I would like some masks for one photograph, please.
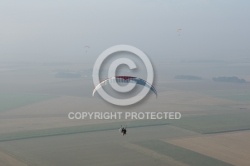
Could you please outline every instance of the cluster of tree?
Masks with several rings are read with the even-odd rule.
[[[235,76],[231,77],[227,77],[223,76],[224,77],[215,77],[214,76],[213,81],[218,82],[224,82],[239,83],[246,83],[246,80],[242,79],[239,78]]]
[[[218,77],[214,77],[213,80],[213,81],[218,82],[222,82],[237,83],[244,83],[248,82],[244,79],[239,78],[235,76],[228,77],[226,76],[222,76]],[[202,80],[202,77],[191,75],[177,75],[173,78],[177,79],[188,80]]]
[[[202,78],[197,76],[189,75],[178,75],[174,77],[176,78],[174,79],[178,79],[191,80],[202,80]]]

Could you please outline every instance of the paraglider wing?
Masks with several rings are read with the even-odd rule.
[[[91,46],[86,45],[85,47],[84,45],[85,53],[88,53],[88,51],[90,47]]]
[[[104,85],[106,85],[109,80],[110,79],[107,79],[103,81],[97,85],[94,89],[92,93],[92,96],[94,96],[95,92]]]
[[[140,85],[148,87],[149,89],[155,93],[155,94],[157,98],[157,92],[155,88],[149,83],[146,81],[142,79],[137,77],[127,76],[115,76],[110,78],[109,78],[103,81],[96,86],[93,91],[92,96],[94,96],[95,92],[104,85],[106,85],[108,82],[111,83],[115,81],[118,82],[123,83],[127,82],[125,83],[133,82]]]
[[[177,32],[179,36],[180,36],[182,29],[180,28],[176,30],[178,31]]]

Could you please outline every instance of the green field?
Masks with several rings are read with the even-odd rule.
[[[231,164],[215,159],[187,149],[177,146],[158,140],[148,140],[144,141],[138,142],[136,144],[152,150],[163,155],[169,156],[170,157],[177,161],[190,165],[195,166],[231,166]]]
[[[179,120],[145,120],[125,121],[113,122],[109,123],[97,124],[90,124],[77,126],[56,128],[38,130],[34,130],[1,134],[0,137],[0,141],[5,141],[31,138],[51,136],[58,135],[64,135],[80,133],[100,131],[113,130],[117,130],[121,125],[125,126],[126,124],[128,128],[135,128],[151,126],[159,126],[170,125],[178,127],[200,133],[205,134],[219,133],[237,131],[246,130],[250,130],[250,111],[239,111],[241,112],[233,111],[230,112],[220,113],[216,114],[200,115],[194,115],[184,116]]]
[[[36,94],[27,93],[19,94],[15,94],[7,93],[9,94],[3,93],[1,94],[0,95],[0,112],[6,111],[12,109],[13,109],[24,106],[41,101],[47,100],[53,98],[57,96],[54,96],[50,95]]]
[[[37,130],[26,131],[9,133],[3,134],[0,135],[0,142],[7,141],[25,139],[53,136],[60,135],[65,135],[81,133],[92,132],[101,131],[114,130],[118,130],[120,126],[123,122],[112,122],[114,123],[95,124],[91,124],[79,126],[66,127]],[[124,123],[128,125],[128,128],[135,128],[153,126],[159,126],[168,125],[167,121],[162,120],[157,121],[149,120],[139,120],[137,121],[132,121]]]
[[[218,98],[228,99],[233,101],[242,102],[249,102],[250,100],[250,91],[247,87],[243,89],[235,89],[219,90],[205,91],[204,93],[211,96]]]
[[[217,97],[225,98],[228,99],[236,101],[240,101],[245,102],[250,101],[250,93],[249,92],[247,93],[243,93],[233,94],[229,96],[227,95],[218,95]]]
[[[228,112],[216,114],[201,115],[197,116],[196,115],[190,116],[184,116],[179,120],[172,121],[171,125],[172,125],[186,129],[205,134],[217,133],[222,132],[238,131],[243,130],[250,130],[250,120],[249,122],[250,116],[250,112],[248,111],[235,111],[229,112],[228,110]]]

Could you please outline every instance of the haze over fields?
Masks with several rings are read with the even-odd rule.
[[[211,0],[191,0],[187,2],[179,0],[159,0],[151,1],[147,0],[121,1],[110,0],[104,1],[91,0],[59,1],[33,1],[29,0],[19,1],[12,1],[2,0],[0,8],[0,166],[51,165],[59,166],[78,165],[171,165],[175,166],[226,165],[249,166],[250,146],[249,136],[250,132],[250,55],[250,31],[250,13],[248,9],[250,2],[243,0],[238,1],[230,0],[215,1]],[[92,78],[93,67],[96,59],[105,49],[118,44],[126,44],[134,46],[145,52],[153,64],[155,77],[153,84],[158,93],[157,99],[151,91],[147,97],[135,105],[123,107],[113,105],[105,101],[97,94],[92,97],[94,86]],[[101,120],[86,119],[72,120],[68,118],[69,112],[128,112],[180,112],[183,116],[178,120],[127,120],[123,119]],[[125,65],[119,68],[118,74],[138,76],[146,79],[145,65],[140,61],[132,58],[139,67],[135,70],[131,70]],[[106,62],[100,73],[102,79],[107,77],[108,68],[111,62]],[[122,136],[118,130],[121,125],[127,126],[128,132],[126,136]],[[121,57],[127,57],[131,58],[134,54],[122,53],[114,55]],[[139,87],[132,95],[141,90]]]

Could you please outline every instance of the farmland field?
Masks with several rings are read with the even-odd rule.
[[[182,148],[168,143],[156,140],[153,140],[149,141],[140,142],[136,143],[142,146],[145,147],[146,147],[155,151],[161,154],[163,154],[169,156],[177,161],[179,161],[188,165],[197,166],[203,165],[206,166],[212,166],[210,165],[217,166],[230,166],[231,164],[212,158],[193,151]]]
[[[183,166],[205,164],[209,165],[235,165],[241,163],[247,165],[247,156],[249,149],[243,145],[248,145],[248,136],[250,112],[248,98],[248,91],[247,86],[233,84],[215,83],[202,81],[198,82],[184,82],[165,79],[159,81],[159,93],[157,99],[151,94],[141,102],[134,106],[122,107],[113,106],[103,101],[98,95],[91,97],[92,81],[89,77],[73,79],[55,78],[50,74],[56,69],[39,67],[32,71],[28,70],[23,71],[22,80],[16,85],[6,79],[0,84],[3,88],[0,98],[0,164],[8,166],[23,165],[34,165],[38,166],[49,165],[86,165],[163,165]],[[85,111],[113,112],[122,111],[147,112],[154,111],[179,112],[183,115],[180,120],[127,120],[123,119],[117,120],[93,120],[89,119],[71,120],[67,117],[69,112],[82,112]],[[15,76],[19,76],[18,71],[9,72],[3,72],[3,77],[10,77],[14,80]],[[118,130],[121,125],[128,127],[128,135],[122,136]],[[231,155],[244,155],[238,160],[227,157]],[[41,73],[40,79],[29,81],[29,77],[39,78],[35,73]],[[230,145],[236,144],[231,149],[227,149]],[[234,148],[243,150],[232,152]],[[218,153],[221,149],[225,156]],[[78,65],[74,67],[75,71],[79,69]]]
[[[38,1],[26,0],[1,0],[0,9],[0,166],[234,166],[250,166],[250,26],[250,1],[222,0],[107,0],[42,0]]]
[[[208,134],[224,132],[237,131],[246,130],[250,130],[250,120],[249,122],[250,116],[250,111],[243,111],[239,110],[237,111],[226,111],[224,113],[219,111],[218,110],[218,114],[189,116],[184,118],[180,121],[175,121],[171,124],[173,125],[204,134]]]
[[[194,137],[190,138],[178,139],[170,141],[170,143],[171,143],[178,146],[183,147],[196,152],[227,162],[231,163],[234,165],[248,166],[250,163],[249,159],[250,155],[250,145],[249,140],[250,132],[248,131],[243,131],[241,132],[227,133],[221,134],[217,134],[202,136]]]
[[[57,97],[52,95],[32,94],[23,93],[19,94],[9,94],[1,93],[0,96],[0,112],[6,111],[12,109],[13,109],[27,105],[41,101],[46,100],[48,100],[52,98]]]

